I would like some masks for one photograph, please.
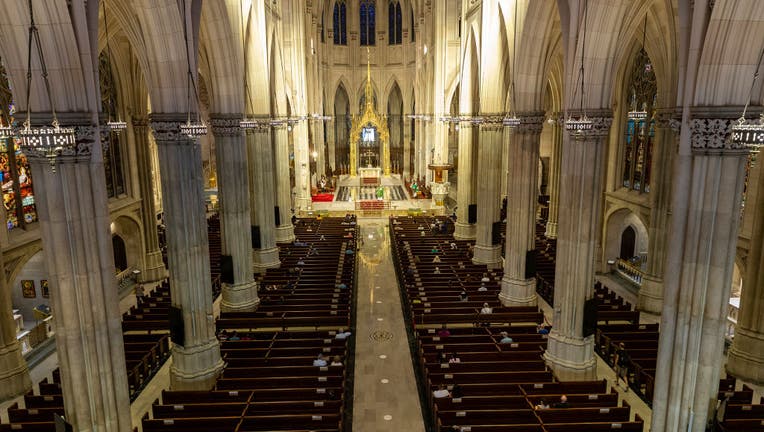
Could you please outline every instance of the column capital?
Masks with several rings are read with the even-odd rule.
[[[181,113],[153,113],[149,115],[149,121],[151,129],[157,144],[170,143],[181,143],[191,145],[195,144],[196,140],[191,139],[181,131],[181,125],[186,123],[187,119],[187,114]]]
[[[131,119],[131,123],[134,128],[144,128],[149,126],[149,120],[147,116],[133,116]]]
[[[528,111],[515,114],[520,120],[520,125],[516,128],[517,132],[523,133],[534,134],[532,133],[540,134],[542,130],[545,119],[545,113],[542,111]]]
[[[216,137],[227,137],[240,136],[243,131],[240,125],[243,116],[240,114],[233,113],[235,114],[211,114],[210,123],[212,134]]]
[[[681,131],[682,108],[660,108],[655,110],[654,121],[655,119],[655,125],[657,129],[670,129],[677,136]]]
[[[504,130],[503,121],[505,117],[505,114],[500,112],[495,112],[491,113],[480,113],[480,122],[479,127],[481,131],[486,130]]]

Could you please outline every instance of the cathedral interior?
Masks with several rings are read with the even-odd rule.
[[[0,165],[3,205],[0,215],[0,383],[0,431],[153,432],[343,432],[398,431],[415,432],[764,431],[764,175],[758,151],[764,143],[764,0],[5,0],[0,3]]]

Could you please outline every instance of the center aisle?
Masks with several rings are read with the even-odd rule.
[[[360,233],[362,243],[358,255],[355,367],[354,403],[353,412],[353,430],[366,432],[379,431],[393,431],[424,432],[424,426],[401,305],[391,253],[387,219],[359,219]]]

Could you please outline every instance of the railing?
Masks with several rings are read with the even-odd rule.
[[[136,268],[132,267],[128,267],[128,268],[120,272],[116,275],[117,283],[120,290],[125,289],[134,284],[138,283],[138,277],[136,271],[135,273]]]
[[[641,286],[644,273],[639,266],[634,264],[629,261],[618,258],[616,261],[616,269],[618,273],[627,279],[636,284]]]

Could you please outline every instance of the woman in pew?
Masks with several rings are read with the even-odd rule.
[[[481,314],[490,314],[494,311],[493,310],[486,301],[483,305],[482,309],[480,311]]]
[[[435,255],[433,258],[432,262],[435,263],[441,263],[441,257],[440,259],[439,255]]]
[[[499,342],[499,343],[504,344],[513,343],[513,339],[510,337],[506,331],[502,331],[500,334],[502,337]]]
[[[554,404],[554,408],[569,408],[570,406],[568,402],[567,396],[563,394],[563,395],[560,396],[560,401]]]
[[[451,396],[450,392],[447,390],[445,384],[440,384],[438,389],[434,391],[433,392],[433,397],[436,398],[445,398]]]
[[[339,355],[335,355],[333,358],[331,364],[330,362],[330,366],[342,366],[342,362],[340,357]]]
[[[348,338],[351,334],[351,332],[346,330],[345,328],[340,328],[338,332],[335,335],[335,339],[342,340],[344,340]]]
[[[459,363],[461,362],[459,357],[458,357],[456,353],[451,353],[449,358],[448,363]]]
[[[544,399],[541,399],[538,404],[533,408],[536,410],[540,410],[549,409],[549,405],[546,403]]]
[[[323,367],[327,366],[327,362],[324,358],[323,354],[318,354],[317,358],[313,361],[313,366],[319,367]]]
[[[434,270],[434,274],[441,274],[441,272],[438,266],[436,266]]]

